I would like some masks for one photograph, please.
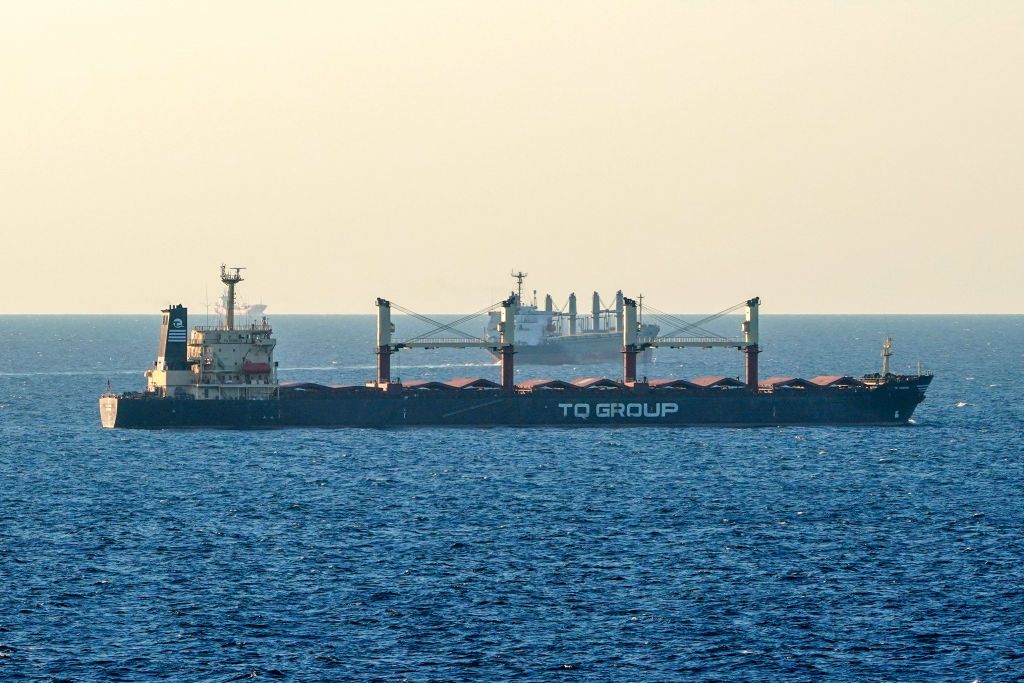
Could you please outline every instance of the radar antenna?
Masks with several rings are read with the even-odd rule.
[[[240,271],[246,269],[245,267],[228,267],[222,263],[221,266],[221,272],[220,277],[222,282],[226,285],[230,284],[233,285],[245,279],[241,276]],[[228,272],[233,270],[234,273]]]

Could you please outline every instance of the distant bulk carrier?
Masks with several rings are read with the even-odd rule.
[[[623,361],[622,379],[599,378],[514,382],[514,359],[518,350],[516,332],[521,295],[515,293],[497,305],[496,339],[479,339],[463,334],[453,337],[446,324],[447,337],[424,336],[394,342],[390,301],[377,299],[377,377],[364,385],[344,386],[279,382],[273,354],[276,343],[267,320],[235,326],[235,286],[242,280],[240,270],[221,267],[221,279],[227,288],[224,325],[188,328],[187,308],[179,304],[164,309],[157,360],[145,374],[148,382],[144,392],[106,393],[99,400],[100,420],[106,428],[180,428],[203,427],[254,428],[313,426],[328,427],[457,426],[755,426],[782,425],[906,425],[932,379],[931,374],[900,375],[889,372],[890,341],[884,344],[882,373],[864,376],[834,375],[803,379],[788,376],[758,380],[758,297],[726,310],[745,309],[740,338],[646,335],[637,320],[637,302],[623,296],[620,351]],[[464,378],[445,382],[392,380],[390,357],[404,348],[485,347],[500,359],[500,383],[481,378]],[[646,348],[722,347],[739,349],[745,357],[745,382],[726,376],[693,379],[637,379],[637,358]]]
[[[572,292],[562,310],[556,310],[551,295],[545,295],[543,308],[538,307],[535,290],[532,303],[524,303],[522,285],[527,273],[515,272],[511,275],[517,282],[517,305],[515,317],[516,364],[580,364],[613,361],[621,357],[624,320],[624,297],[621,290],[616,292],[614,308],[605,307],[598,292],[593,292],[591,312],[587,315],[579,315],[576,295]],[[484,339],[493,343],[493,347],[488,349],[493,357],[500,359],[499,351],[501,310],[492,310],[489,315]],[[641,323],[637,331],[640,338],[655,338],[660,330],[658,325]],[[642,353],[649,357],[652,349],[647,349]]]

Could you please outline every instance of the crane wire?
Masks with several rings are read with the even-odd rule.
[[[670,337],[679,332],[689,331],[690,332],[697,331],[709,337],[727,340],[728,338],[705,329],[702,325],[729,314],[746,305],[746,301],[743,301],[692,323],[662,311],[648,304],[646,308],[652,310],[656,319],[678,326],[670,332],[659,336],[658,338]]]
[[[487,340],[481,338],[458,329],[455,327],[492,310],[501,305],[502,302],[498,302],[473,313],[464,316],[448,323],[444,323],[433,319],[392,302],[391,306],[401,312],[411,316],[420,321],[436,327],[424,333],[406,340],[400,343],[409,343],[421,340],[443,331],[448,331],[469,339],[487,343]]]

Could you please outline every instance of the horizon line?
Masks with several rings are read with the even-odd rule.
[[[805,312],[781,311],[769,312],[761,311],[760,316],[785,315],[848,316],[875,316],[890,315],[913,316],[1024,316],[1024,312],[972,312],[966,311],[932,312],[910,312],[906,311],[892,312],[863,311],[859,312]],[[158,316],[161,310],[145,312],[137,311],[108,313],[90,311],[38,312],[0,312],[0,316]],[[256,318],[282,316],[314,315],[319,316],[375,316],[374,312],[280,312],[265,316],[256,316]],[[459,311],[439,312],[427,311],[421,315],[467,315]],[[669,315],[705,315],[711,311],[668,312]],[[193,314],[193,318],[198,316],[222,318],[223,316],[203,312]],[[410,314],[395,312],[392,317],[405,317]],[[732,313],[722,317],[735,316],[742,316],[742,313]],[[590,318],[590,313],[577,316],[581,318]],[[480,313],[481,317],[487,313]]]

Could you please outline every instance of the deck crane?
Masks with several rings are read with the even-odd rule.
[[[401,349],[422,348],[426,349],[443,348],[482,348],[495,350],[499,353],[501,369],[501,384],[504,391],[511,393],[515,390],[514,375],[515,316],[519,306],[519,296],[514,293],[497,305],[488,307],[484,312],[500,306],[499,338],[497,343],[469,335],[456,329],[456,325],[481,313],[475,313],[450,323],[431,322],[438,326],[426,334],[404,341],[394,342],[391,337],[395,329],[391,319],[392,302],[381,297],[376,300],[377,312],[377,376],[375,384],[386,389],[391,382],[390,373],[390,356]],[[446,331],[450,334],[462,335],[455,337],[434,337],[429,335]]]
[[[648,348],[713,348],[717,347],[736,348],[745,353],[745,380],[748,388],[756,389],[758,385],[758,367],[757,356],[760,351],[758,323],[760,298],[754,297],[694,323],[690,323],[666,314],[650,314],[651,308],[648,304],[648,316],[665,319],[677,326],[665,335],[644,339],[638,338],[637,300],[624,298],[623,352],[624,364],[623,380],[628,384],[636,382],[636,355]],[[741,325],[742,337],[730,338],[715,335],[700,327],[705,323],[733,312],[745,306],[745,318]]]

